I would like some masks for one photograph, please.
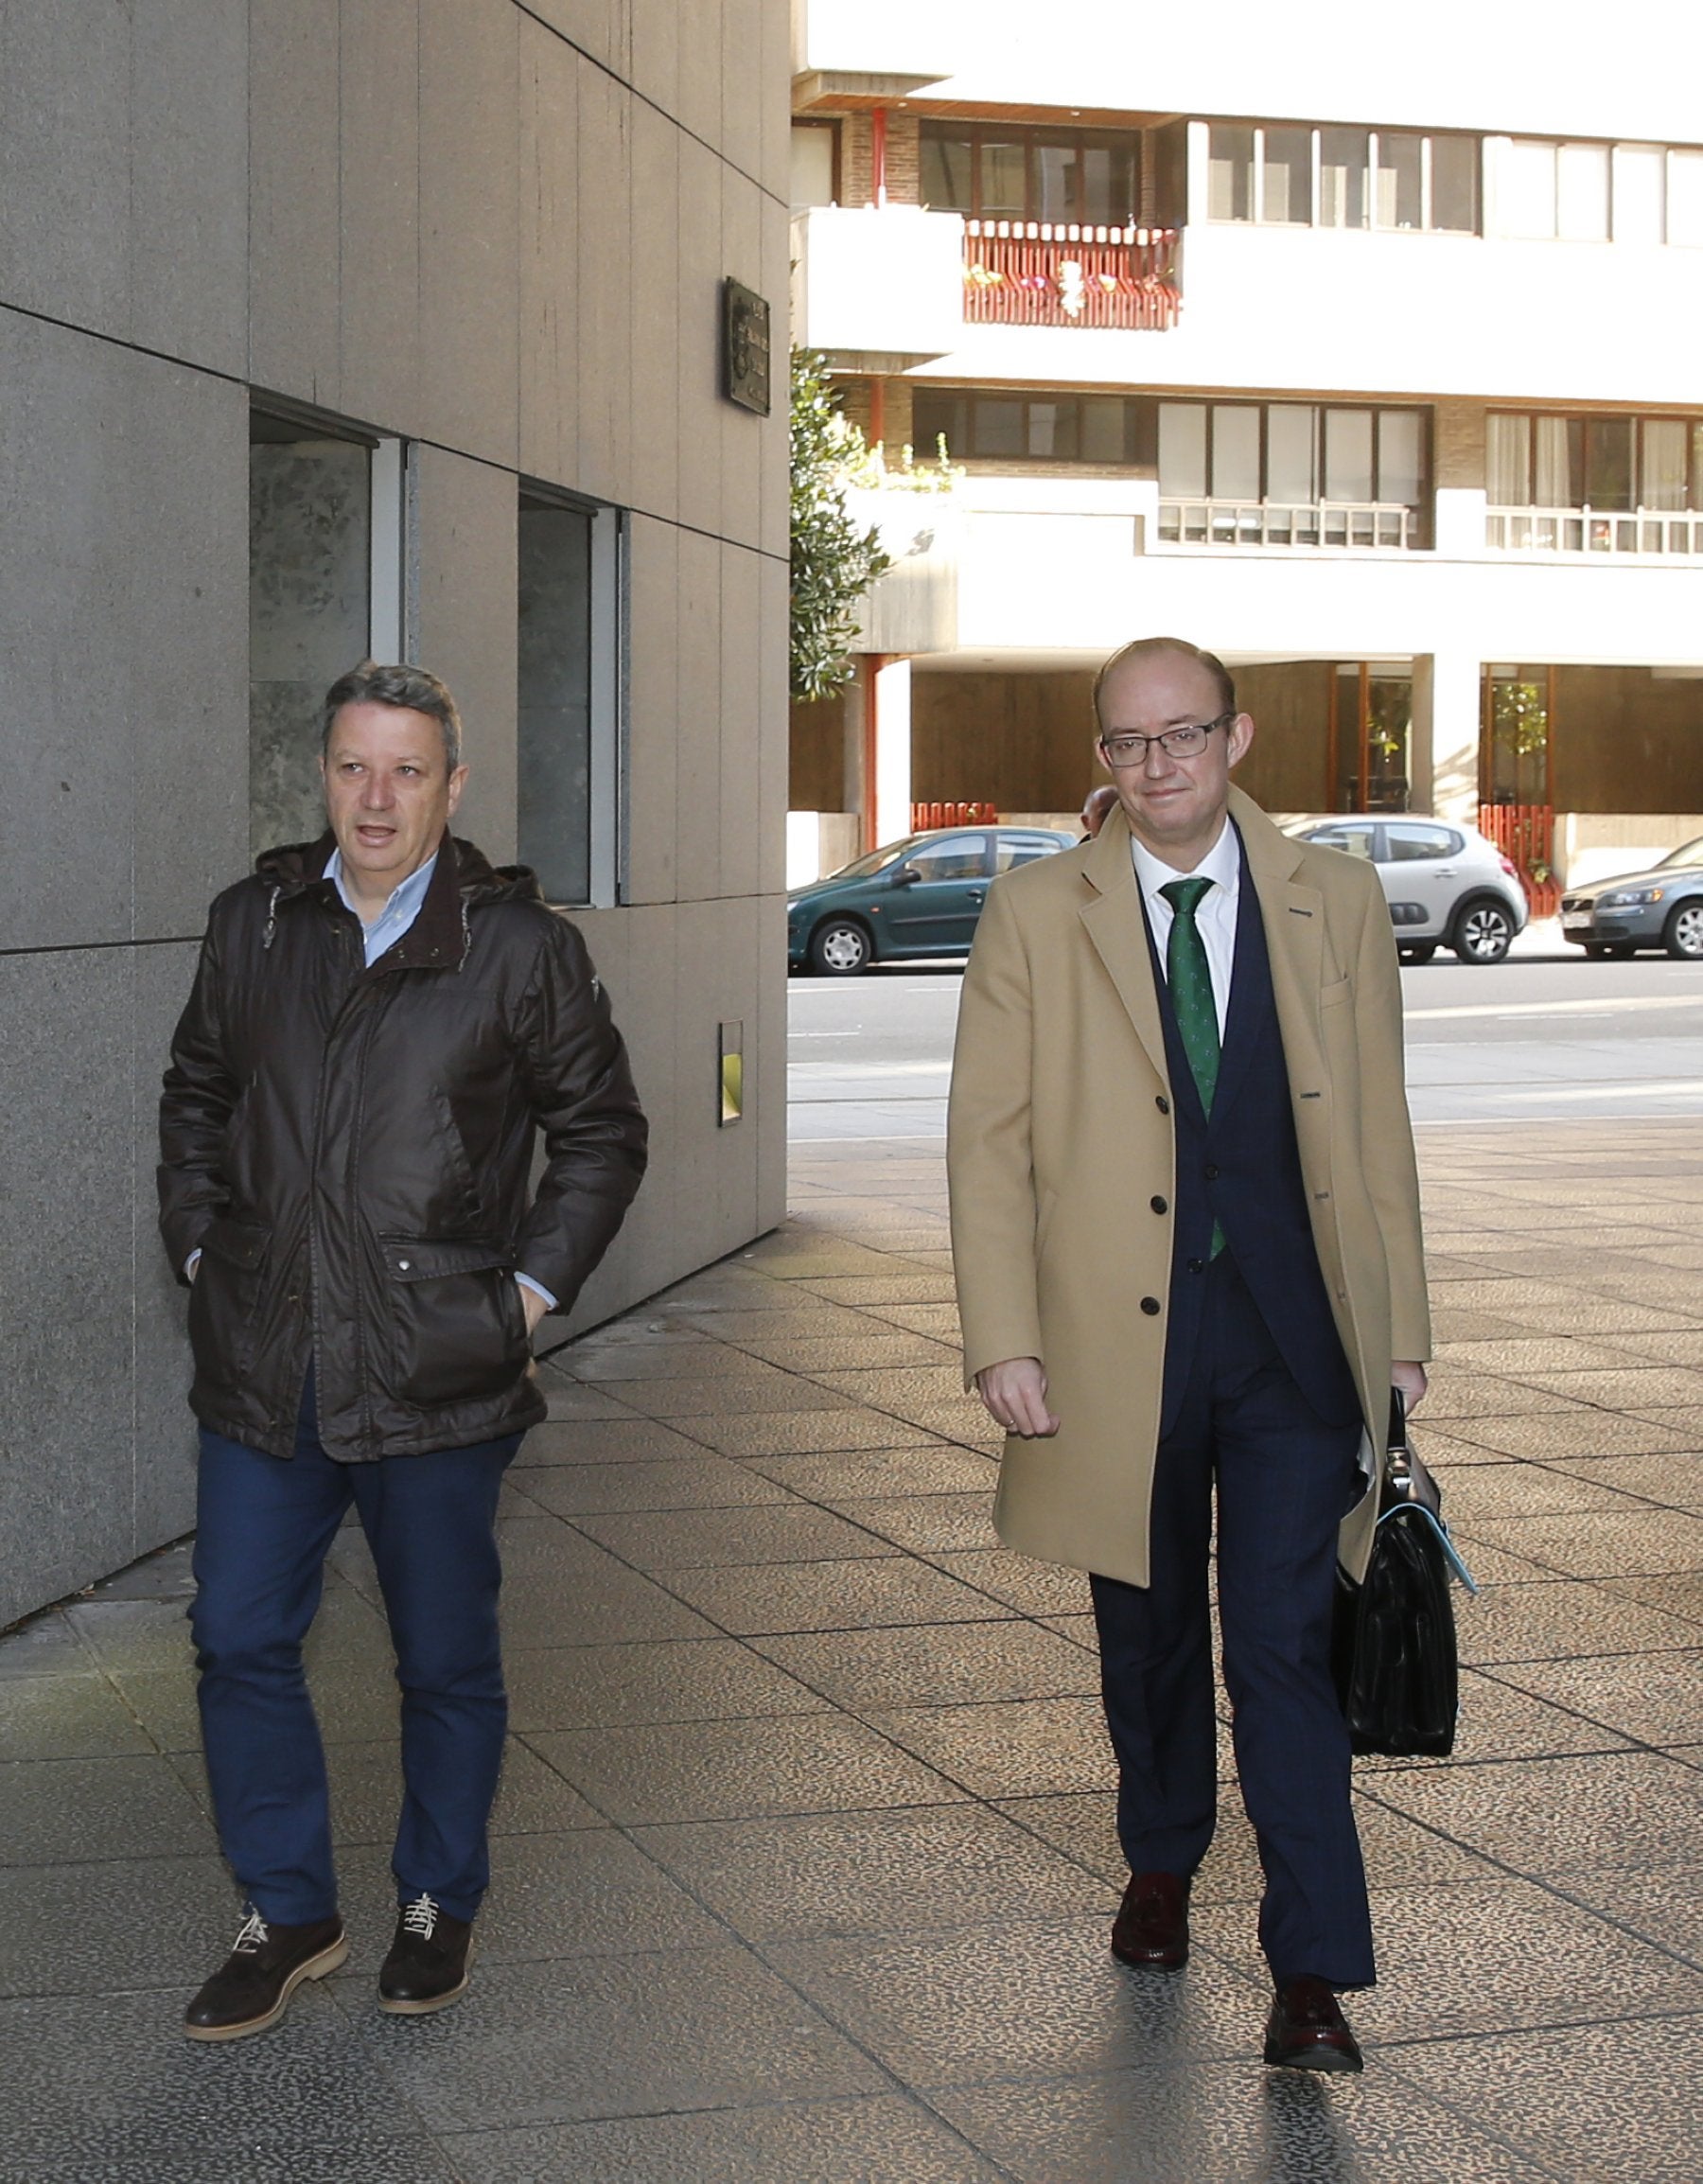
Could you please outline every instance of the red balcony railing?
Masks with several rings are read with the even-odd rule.
[[[1177,281],[1177,231],[1171,229],[1122,228],[969,219],[965,223],[964,317],[969,323],[1162,330],[1175,326],[1182,303]]]
[[[997,807],[993,803],[970,801],[912,801],[912,832],[920,832],[939,828],[994,823],[998,816]]]

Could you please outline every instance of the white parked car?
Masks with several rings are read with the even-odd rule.
[[[1429,960],[1440,945],[1448,947],[1464,962],[1479,964],[1500,962],[1528,921],[1528,905],[1514,864],[1491,842],[1475,830],[1419,816],[1366,814],[1289,820],[1285,831],[1314,845],[1332,848],[1375,863],[1388,902],[1401,959],[1413,963]]]

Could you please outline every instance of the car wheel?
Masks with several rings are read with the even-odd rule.
[[[1438,945],[1436,941],[1398,944],[1398,953],[1402,962],[1417,964],[1428,962],[1436,955]]]
[[[1598,942],[1586,942],[1584,952],[1588,959],[1598,960],[1628,960],[1636,952],[1631,945]]]
[[[1452,952],[1464,962],[1479,964],[1499,962],[1506,957],[1514,936],[1513,917],[1503,905],[1488,897],[1469,901],[1457,914],[1449,942]]]
[[[810,958],[813,968],[820,975],[838,977],[853,976],[862,973],[872,960],[873,952],[869,932],[860,923],[850,919],[834,919],[827,922],[817,928],[811,940]]]
[[[1692,898],[1677,906],[1667,921],[1662,940],[1669,955],[1681,960],[1703,960],[1703,898]]]

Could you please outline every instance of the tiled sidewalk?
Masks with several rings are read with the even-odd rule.
[[[1463,1613],[1466,1725],[1448,1764],[1362,1766],[1361,1810],[1377,1903],[1384,1983],[1350,2006],[1370,2052],[1364,2079],[1326,2082],[1262,2070],[1252,1846],[1233,1802],[1197,1892],[1195,1961],[1181,1977],[1120,1970],[1104,1946],[1120,1876],[1081,1580],[1001,1553],[987,1524],[992,1443],[959,1386],[938,1148],[814,1147],[798,1166],[789,1228],[551,1361],[552,1413],[511,1474],[504,1517],[513,1736],[475,1989],[441,2018],[382,2018],[370,1983],[392,1921],[385,1852],[397,1792],[388,1648],[360,1535],[343,1534],[311,1650],[331,1761],[355,1955],[266,2039],[208,2051],[178,2037],[181,2006],[234,1930],[233,1903],[203,1809],[184,1614],[187,1557],[174,1550],[0,1643],[0,2179],[6,2184],[1694,2184],[1703,2171],[1703,1131],[1671,1124],[1426,1134],[1424,1149],[1442,1360],[1422,1438],[1485,1597]]]

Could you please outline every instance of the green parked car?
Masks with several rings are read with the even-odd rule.
[[[990,826],[934,829],[876,849],[832,875],[788,893],[788,969],[838,977],[857,975],[878,962],[968,954],[991,879],[1019,865],[1078,845],[1076,833],[1028,827]]]

